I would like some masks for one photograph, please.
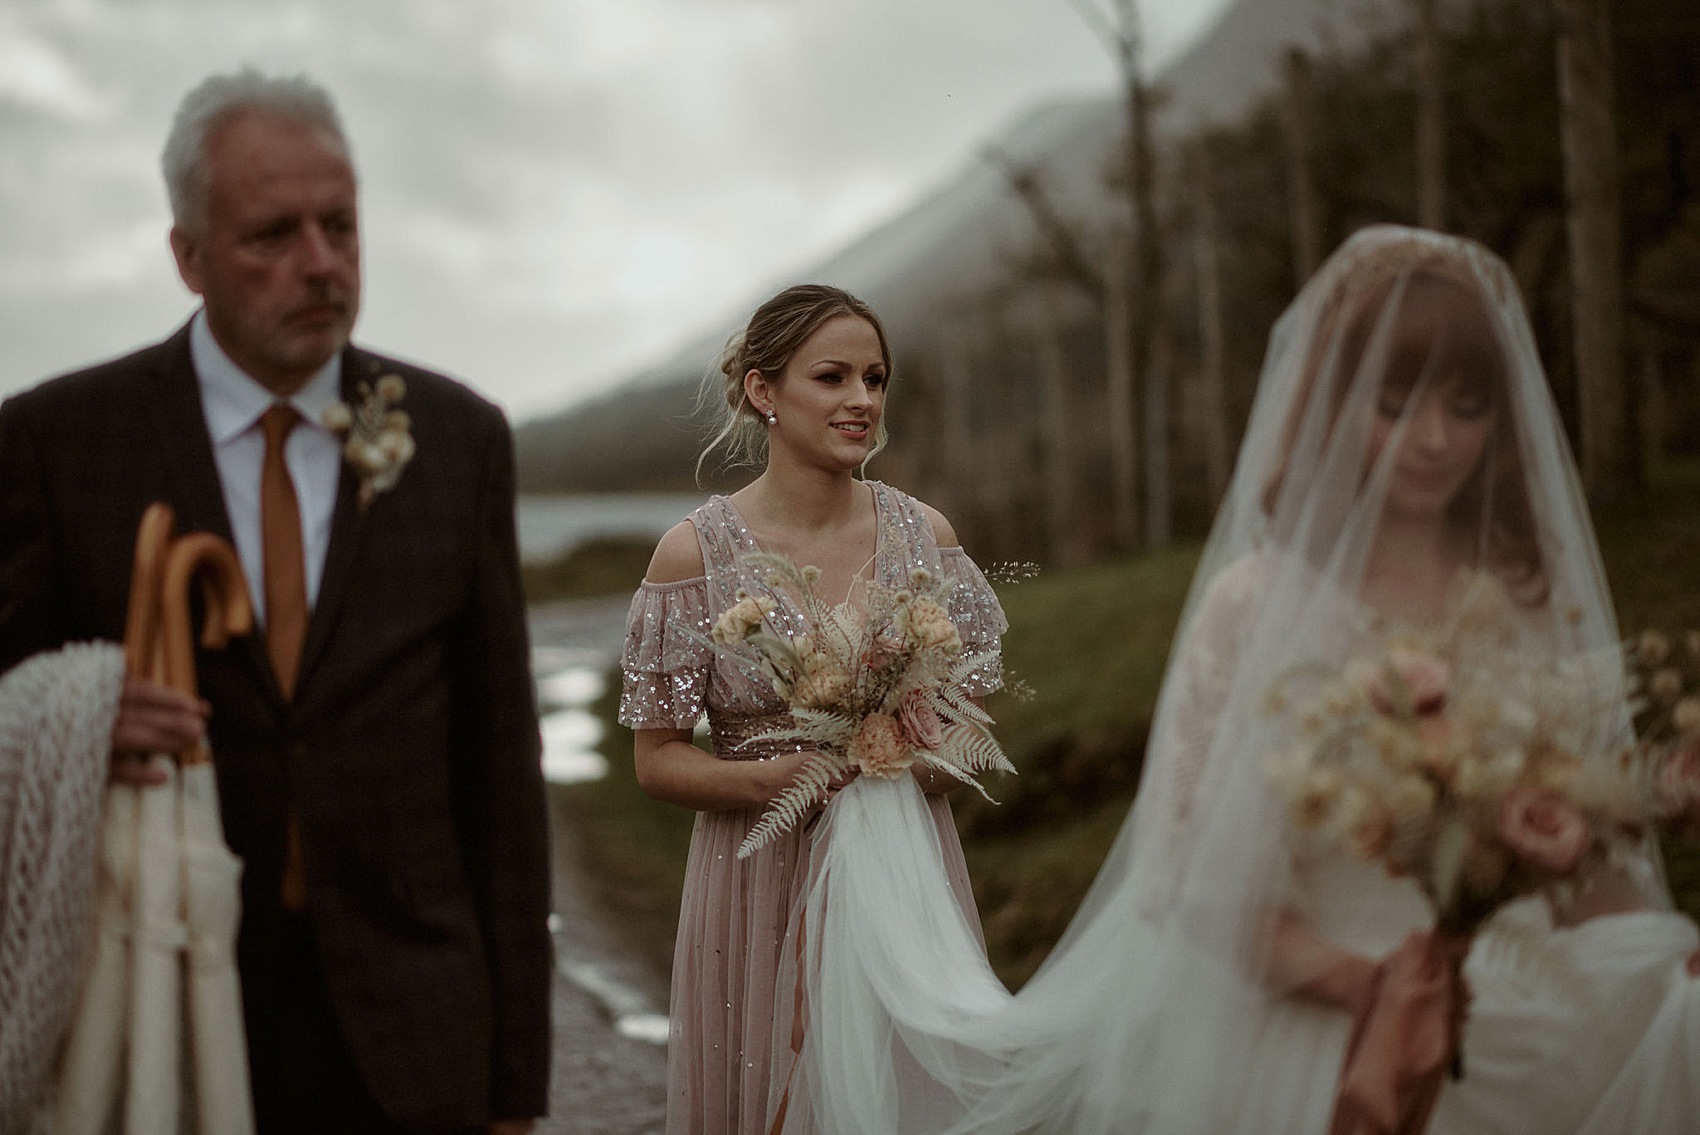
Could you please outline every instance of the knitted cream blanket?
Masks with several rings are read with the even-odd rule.
[[[0,678],[0,1133],[24,1130],[45,1083],[72,1012],[89,933],[104,791],[108,777],[110,742],[124,675],[123,650],[108,643],[75,644],[30,658]]]

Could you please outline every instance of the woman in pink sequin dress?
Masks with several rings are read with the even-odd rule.
[[[688,862],[672,975],[668,1135],[761,1135],[769,1130],[769,1100],[783,1098],[787,1044],[775,1044],[775,1006],[788,1010],[796,990],[778,988],[786,934],[810,855],[810,825],[782,834],[742,861],[735,852],[770,801],[792,781],[805,756],[776,743],[741,744],[790,717],[753,653],[710,647],[708,631],[741,588],[777,601],[768,623],[778,634],[799,635],[809,628],[797,606],[741,560],[757,549],[820,567],[819,596],[856,607],[872,580],[900,588],[917,566],[953,579],[950,607],[968,655],[995,650],[1007,625],[995,595],[940,513],[902,492],[855,475],[885,439],[882,416],[892,365],[883,327],[867,305],[836,288],[806,285],[787,289],[758,309],[721,358],[724,427],[716,441],[765,471],[732,496],[716,496],[662,538],[629,614],[620,719],[634,730],[637,779],[650,796],[698,811]],[[947,798],[920,772],[952,890],[975,933],[979,925]],[[1001,684],[1001,666],[994,660],[964,683],[973,695],[989,694]],[[714,753],[693,745],[692,730],[706,712]]]

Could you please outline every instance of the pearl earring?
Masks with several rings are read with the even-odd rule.
[[[770,408],[764,412],[764,420],[769,427],[777,424],[777,420],[775,412]]]

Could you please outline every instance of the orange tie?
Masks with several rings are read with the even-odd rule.
[[[283,455],[286,438],[301,418],[297,411],[287,403],[276,403],[260,419],[266,442],[260,489],[266,636],[270,656],[280,687],[287,699],[293,694],[307,622],[307,600],[302,530],[296,493]]]
[[[280,687],[286,699],[293,695],[307,623],[307,602],[302,531],[297,497],[284,457],[285,441],[301,417],[291,405],[277,402],[260,418],[265,442],[260,489],[265,625],[269,655]],[[281,900],[286,910],[299,911],[307,906],[299,821],[292,809],[288,817]]]

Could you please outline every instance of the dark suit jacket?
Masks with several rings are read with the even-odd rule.
[[[239,960],[250,1027],[269,1009],[287,810],[301,821],[311,924],[349,1050],[374,1097],[399,1121],[452,1127],[545,1113],[550,1041],[549,844],[514,526],[512,437],[499,411],[449,379],[350,347],[344,357],[344,398],[351,401],[354,382],[400,373],[418,451],[395,486],[362,511],[354,472],[344,464],[321,591],[308,628],[294,702],[282,700],[259,634],[198,658],[200,691],[213,707],[209,726],[228,844],[245,862]],[[145,505],[163,499],[175,507],[179,530],[231,535],[184,328],[164,343],[20,393],[0,407],[0,670],[67,641],[122,638],[134,536]]]

